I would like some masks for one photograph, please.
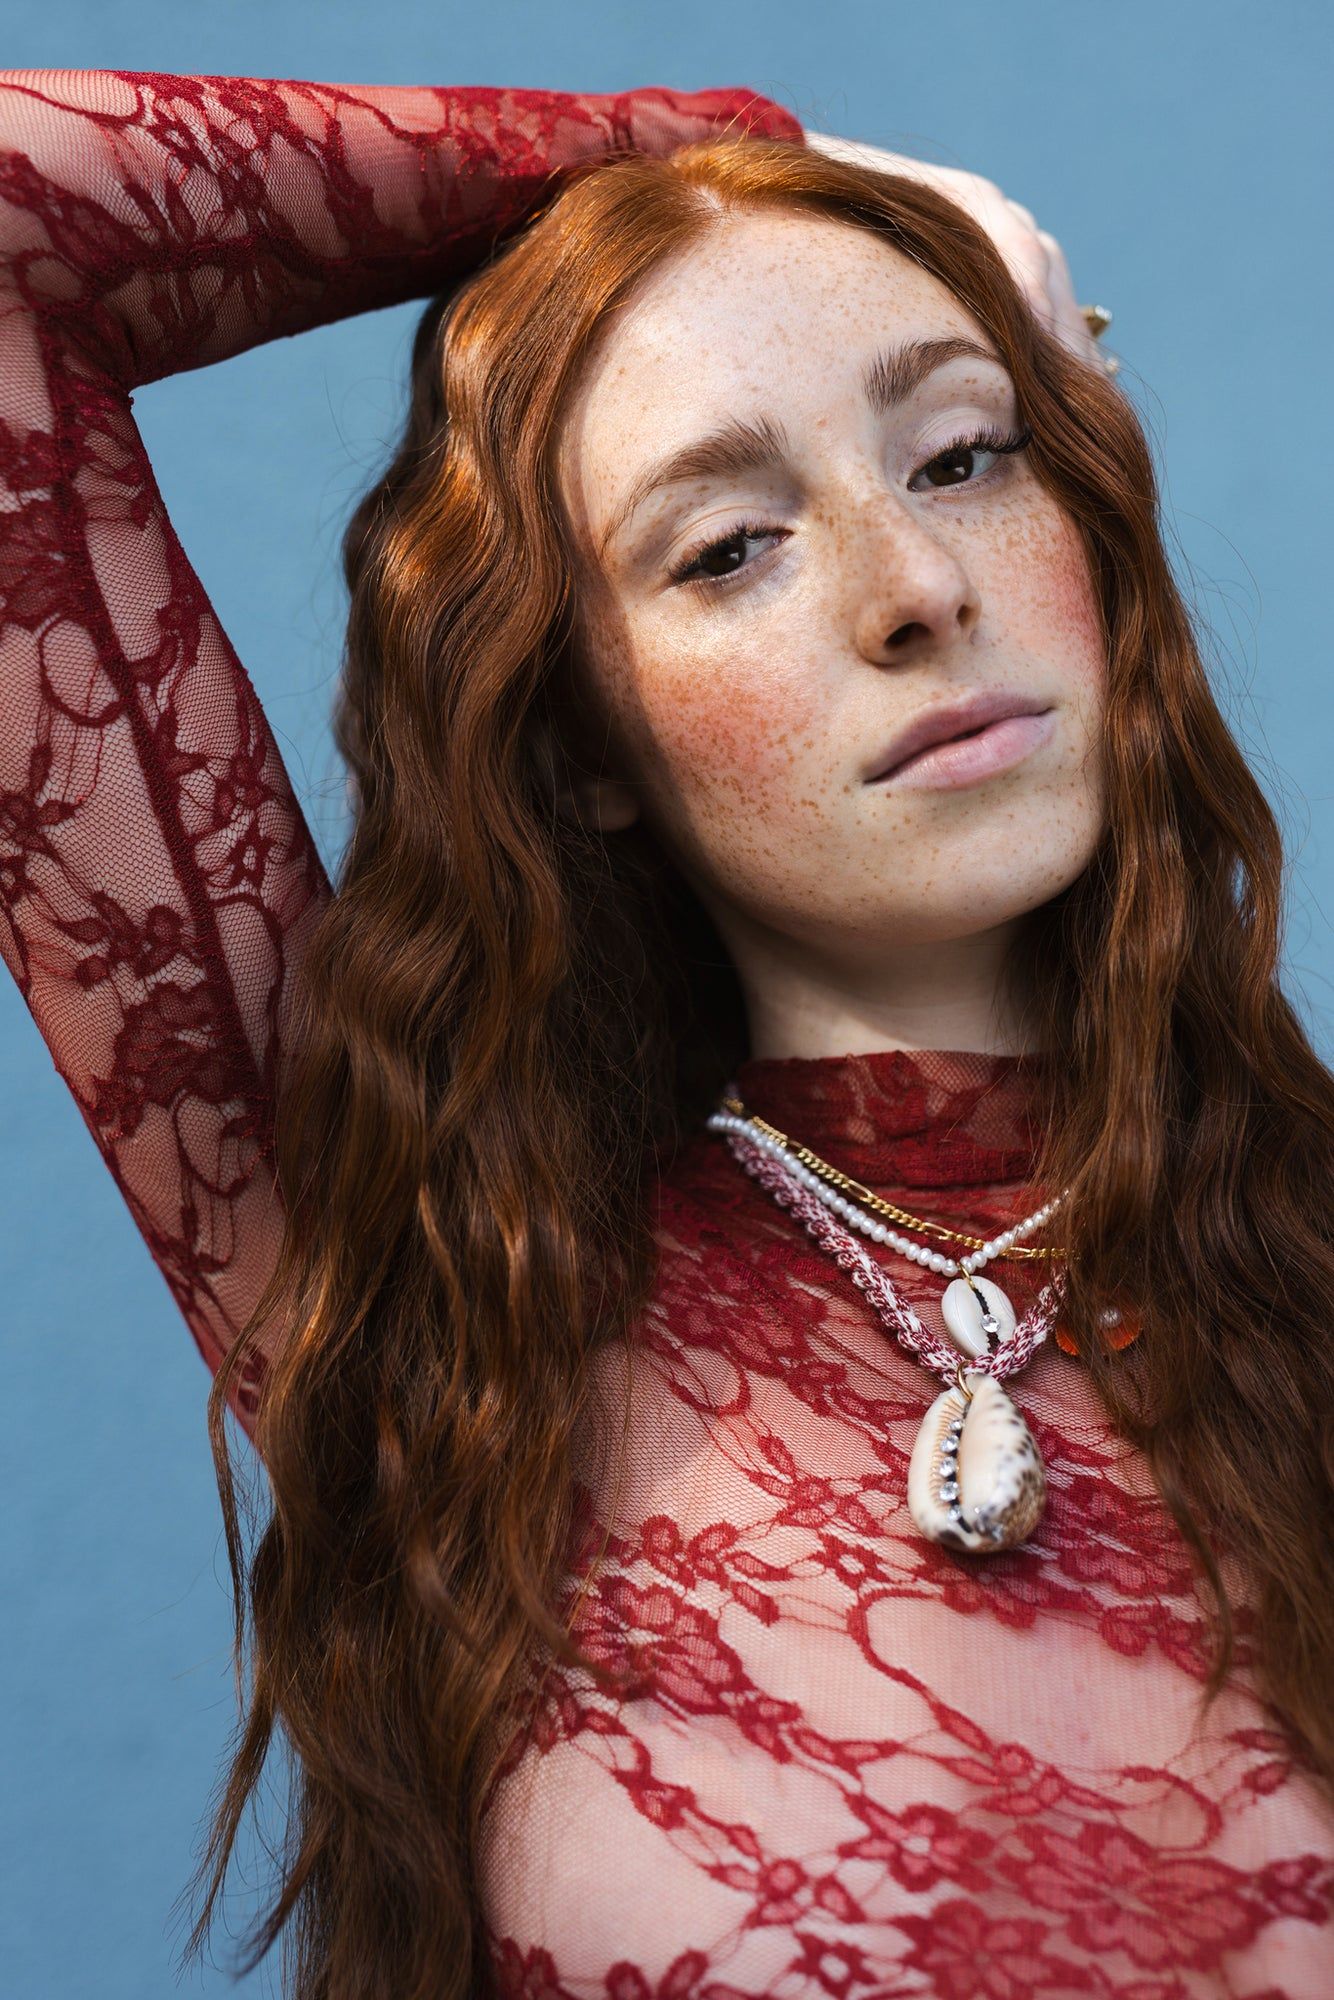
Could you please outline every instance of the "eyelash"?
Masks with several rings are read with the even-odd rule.
[[[775,531],[764,523],[748,520],[739,523],[726,534],[712,537],[689,550],[668,573],[672,584],[687,584],[706,591],[726,587],[745,572],[747,565],[721,577],[693,574],[698,563],[714,550],[742,539],[758,539]],[[1003,456],[1016,453],[1032,442],[1032,428],[1025,427],[1016,433],[1006,434],[991,428],[960,436],[948,442],[918,468],[919,472],[959,451],[981,448]],[[956,483],[964,485],[977,484],[976,479]]]

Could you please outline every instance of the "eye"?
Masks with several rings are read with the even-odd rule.
[[[759,521],[743,521],[724,536],[695,546],[668,572],[672,583],[704,588],[705,592],[727,585],[748,566],[746,545],[771,539],[786,532]],[[930,480],[936,491],[951,486],[979,483],[993,467],[977,468],[978,458],[998,458],[1024,450],[1032,440],[1032,429],[1028,427],[1010,435],[991,428],[955,438],[923,465],[909,482],[909,491],[927,490],[916,484],[924,475],[943,474]]]
[[[941,449],[909,481],[909,491],[927,490],[917,484],[924,474],[930,475],[939,469],[944,476],[929,483],[938,489],[947,486],[974,483],[991,468],[985,466],[981,474],[977,473],[976,462],[980,456],[996,458],[1023,450],[1032,440],[1031,428],[1026,427],[1020,431],[1009,435],[990,429],[957,438]]]
[[[782,532],[761,523],[746,522],[739,525],[725,536],[699,546],[687,553],[670,572],[672,583],[700,582],[706,586],[724,584],[744,567],[746,560],[746,544],[768,539]]]

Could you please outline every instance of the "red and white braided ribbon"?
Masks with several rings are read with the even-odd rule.
[[[819,1199],[800,1184],[772,1154],[754,1145],[743,1135],[729,1130],[722,1135],[741,1166],[785,1207],[789,1208],[859,1287],[900,1345],[949,1382],[956,1381],[961,1361],[967,1373],[989,1374],[999,1381],[1023,1367],[1051,1329],[1061,1305],[1063,1277],[1056,1273],[1007,1339],[984,1357],[971,1358],[934,1336],[870,1254]]]

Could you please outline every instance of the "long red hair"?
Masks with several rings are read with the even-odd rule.
[[[1326,1781],[1334,1780],[1331,1340],[1334,1084],[1277,983],[1283,859],[1275,818],[1217,708],[1162,542],[1151,454],[1125,393],[1041,330],[988,237],[930,188],[779,142],[743,140],[603,164],[585,175],[420,324],[402,442],[349,525],[344,555],[352,603],[336,733],[355,780],[356,826],[304,969],[300,1023],[278,1102],[277,1163],[286,1227],[273,1283],[215,1379],[209,1416],[236,1594],[238,1686],[252,1623],[249,1708],[199,1874],[209,1891],[187,1951],[198,1950],[278,1724],[296,1756],[281,1888],[252,1937],[246,1970],[284,1933],[292,2000],[447,2000],[488,1989],[473,1861],[482,1806],[533,1649],[576,1658],[551,1608],[572,1524],[571,1451],[597,1343],[627,1336],[653,1279],[643,1188],[747,1052],[738,982],[704,912],[641,827],[602,839],[552,811],[559,760],[578,755],[571,557],[551,467],[562,409],[593,342],[647,272],[707,231],[719,211],[781,207],[876,232],[938,277],[997,344],[1034,434],[1029,463],[1081,529],[1105,614],[1107,829],[1090,867],[1023,926],[1011,961],[1039,996],[1035,1039],[1056,1052],[1050,1125],[1036,1179],[1070,1189],[1067,1329],[1122,1432],[1140,1448],[1214,1591],[1219,1646],[1206,1701],[1224,1684],[1233,1625],[1219,1559],[1237,1562],[1257,1597],[1265,1692]],[[256,1431],[273,1507],[247,1568],[222,1420],[230,1382],[261,1342],[270,1357]],[[1118,1353],[1098,1337],[1106,1297],[1136,1299],[1142,1336]]]

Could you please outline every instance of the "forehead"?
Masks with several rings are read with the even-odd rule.
[[[872,231],[826,218],[781,211],[722,216],[698,241],[649,274],[597,342],[564,415],[557,461],[562,489],[575,509],[591,519],[609,507],[648,456],[669,451],[715,425],[781,399],[787,420],[818,419],[832,398],[858,394],[862,371],[874,350],[895,339],[959,333],[985,338],[984,332],[942,283]]]

